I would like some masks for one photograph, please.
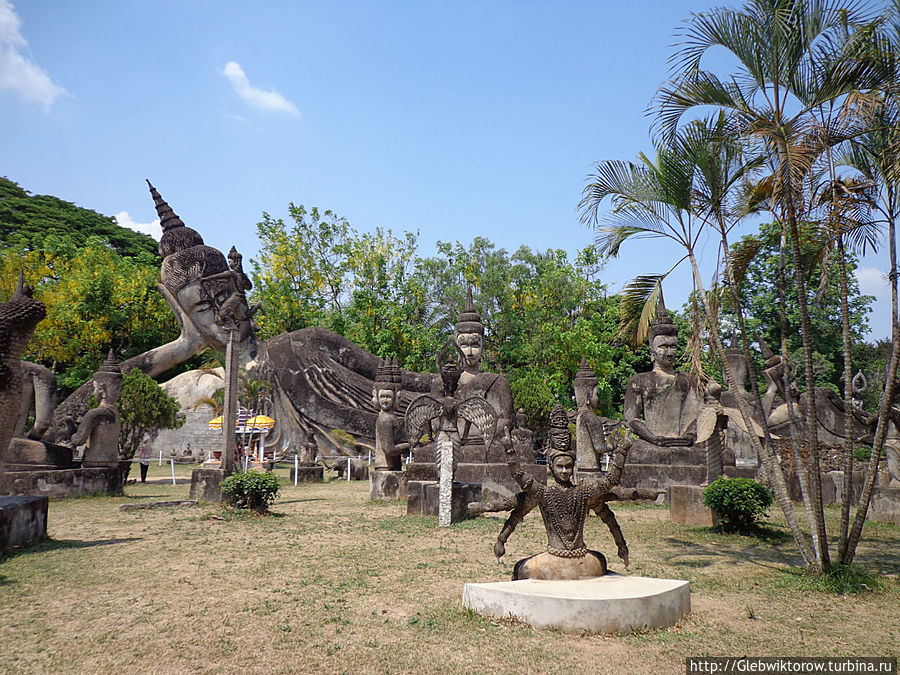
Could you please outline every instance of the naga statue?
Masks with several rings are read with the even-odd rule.
[[[536,482],[532,476],[522,470],[512,447],[507,450],[509,468],[522,490],[513,496],[487,502],[473,502],[468,506],[469,515],[477,516],[487,512],[511,511],[494,545],[494,553],[498,561],[506,552],[505,544],[519,523],[536,506],[540,508],[548,540],[547,551],[518,561],[514,568],[513,579],[529,579],[569,580],[601,576],[607,573],[606,557],[601,553],[587,548],[583,536],[585,520],[591,508],[596,510],[609,529],[617,546],[618,555],[627,567],[629,555],[627,544],[615,517],[605,502],[617,498],[611,491],[620,478],[630,443],[625,433],[619,433],[609,470],[602,478],[575,486],[573,479],[576,458],[571,446],[568,416],[562,405],[556,405],[550,414],[548,464],[556,485],[546,486]]]

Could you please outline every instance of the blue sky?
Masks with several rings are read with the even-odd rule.
[[[635,2],[335,2],[123,1],[0,1],[0,172],[34,193],[52,194],[140,227],[156,218],[144,181],[148,177],[186,223],[201,232],[208,243],[226,251],[233,244],[249,259],[258,251],[255,227],[263,211],[286,218],[288,202],[332,209],[362,232],[379,227],[420,232],[420,254],[432,256],[434,243],[484,236],[512,252],[522,243],[535,249],[562,248],[573,254],[592,240],[592,233],[579,223],[575,209],[588,173],[599,159],[630,159],[651,148],[645,109],[665,74],[674,32],[682,19],[721,3],[685,0]],[[613,293],[635,274],[664,271],[677,257],[671,246],[643,241],[627,244],[602,275]],[[864,291],[887,298],[886,254],[865,259],[859,277]],[[666,284],[668,304],[681,305],[690,289],[687,269]],[[882,300],[871,319],[873,338],[890,335],[888,307]],[[716,244],[709,240],[701,253],[706,266],[714,264]]]

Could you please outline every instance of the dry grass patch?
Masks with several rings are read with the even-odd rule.
[[[216,506],[118,512],[125,501],[187,497],[188,485],[154,484],[128,486],[126,498],[76,499],[50,503],[50,540],[0,561],[0,641],[0,672],[158,672],[162,673],[275,672],[592,672],[617,673],[683,672],[686,655],[896,655],[900,639],[899,527],[869,524],[857,558],[857,567],[884,580],[878,589],[846,596],[828,592],[796,573],[794,547],[783,524],[773,517],[766,537],[724,536],[705,529],[670,523],[665,508],[634,504],[613,505],[632,551],[631,574],[691,580],[693,613],[675,628],[627,636],[568,636],[507,621],[489,621],[465,611],[460,601],[463,582],[507,580],[516,559],[540,551],[545,543],[540,517],[535,512],[515,531],[502,565],[494,563],[491,548],[503,521],[495,516],[439,529],[432,518],[405,517],[405,503],[369,503],[366,483],[335,482],[294,487],[285,483],[271,516],[228,515]],[[612,569],[622,570],[602,521],[592,517],[586,527],[586,541],[609,556]],[[169,467],[153,467],[151,476],[166,476]]]

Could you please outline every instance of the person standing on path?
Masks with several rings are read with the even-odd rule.
[[[148,443],[142,443],[138,449],[138,455],[140,466],[141,482],[146,483],[147,472],[152,458],[152,450]]]

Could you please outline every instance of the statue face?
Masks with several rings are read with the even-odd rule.
[[[378,407],[381,411],[388,412],[393,410],[396,398],[395,392],[391,389],[378,389],[376,393],[376,398]]]
[[[228,341],[228,332],[223,325],[217,324],[217,309],[231,295],[224,290],[210,299],[202,290],[201,281],[197,279],[190,282],[178,291],[177,300],[182,309],[210,346],[223,351]],[[249,320],[241,320],[238,326],[237,340],[242,343],[246,342],[252,335],[252,328]]]
[[[673,368],[677,357],[677,337],[664,335],[659,335],[654,338],[650,347],[651,355],[655,363],[665,368]]]
[[[567,455],[559,455],[551,462],[551,471],[554,477],[558,482],[563,483],[570,482],[574,472],[574,467],[575,463],[571,456]]]
[[[587,386],[579,383],[575,386],[576,404],[578,408],[582,408],[587,407],[596,408],[598,404],[598,393],[599,385]]]
[[[466,368],[478,368],[481,360],[483,348],[483,337],[478,333],[462,333],[457,336],[457,343],[465,358],[465,364]]]

